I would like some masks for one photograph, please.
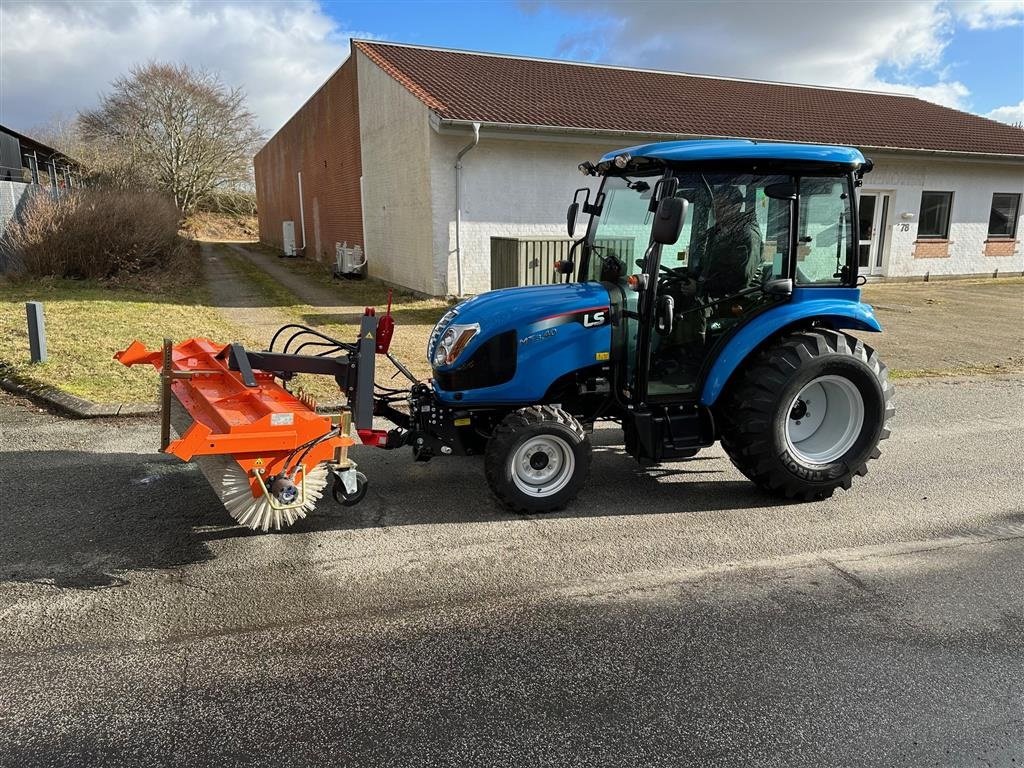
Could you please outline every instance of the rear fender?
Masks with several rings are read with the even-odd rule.
[[[730,338],[715,360],[704,382],[700,403],[706,406],[713,406],[733,374],[753,352],[786,329],[813,321],[834,328],[882,332],[871,306],[860,302],[860,290],[853,288],[796,288],[790,301],[756,316]]]

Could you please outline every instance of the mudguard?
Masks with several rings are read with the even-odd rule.
[[[441,366],[434,369],[433,385],[437,398],[444,403],[464,405],[500,405],[533,404],[541,401],[552,384],[563,375],[609,361],[611,349],[611,317],[608,291],[599,283],[585,282],[502,289],[479,295],[460,304],[440,322],[433,335],[427,354],[432,354],[435,341],[448,325],[478,323],[481,329],[452,366]],[[474,353],[484,344],[497,336],[514,331],[515,372],[509,380],[496,385],[460,390],[446,389],[442,384],[444,373],[471,363]]]
[[[795,288],[789,301],[755,317],[730,338],[710,369],[702,390],[701,403],[709,407],[716,402],[732,374],[741,366],[748,356],[768,339],[783,329],[804,320],[822,321],[832,327],[881,332],[882,328],[875,317],[872,306],[860,302],[860,290],[856,288]]]

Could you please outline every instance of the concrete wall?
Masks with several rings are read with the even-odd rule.
[[[865,177],[863,191],[891,191],[895,193],[887,234],[889,244],[883,259],[883,276],[894,277],[991,274],[997,270],[1002,274],[1024,271],[1024,248],[1021,243],[1024,232],[1024,214],[1019,218],[1016,239],[1012,246],[987,244],[987,231],[993,193],[1024,193],[1024,163],[1002,164],[872,153],[876,168]],[[917,240],[917,233],[922,191],[953,191],[953,199],[948,243]]]
[[[583,160],[597,161],[605,152],[627,145],[622,142],[599,144],[570,141],[500,138],[483,129],[479,146],[464,155],[462,175],[462,236],[463,288],[466,293],[479,293],[490,289],[490,240],[491,236],[514,237],[532,236],[566,238],[565,213],[574,191],[581,186],[597,187],[596,178],[580,176],[576,166]],[[472,135],[468,130],[463,136],[434,132],[431,137],[431,162],[433,201],[433,246],[436,271],[445,277],[449,293],[454,293],[456,284],[455,239],[455,159],[459,149],[466,145]],[[587,217],[581,215],[577,237],[584,231]]]
[[[365,216],[365,246],[370,276],[427,294],[442,295],[448,291],[443,276],[434,268],[429,150],[431,133],[428,108],[394,79],[361,53],[357,52],[359,73],[360,139],[364,172],[363,201]]]
[[[361,163],[356,60],[351,56],[339,69],[270,140],[254,159],[258,213],[261,241],[280,248],[282,244],[282,221],[295,221],[297,245],[301,243],[298,180],[298,172],[302,172],[303,202],[307,257],[334,261],[335,243],[363,244],[360,190]]]

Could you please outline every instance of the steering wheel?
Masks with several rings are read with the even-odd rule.
[[[602,280],[613,282],[619,279],[625,270],[625,265],[618,257],[613,254],[605,254],[603,252],[607,246],[599,246],[595,244],[590,246],[591,252],[600,262],[602,266]]]
[[[659,277],[660,282],[665,285],[673,285],[677,283],[686,282],[694,279],[687,266],[671,268],[660,263],[659,268],[660,272]]]

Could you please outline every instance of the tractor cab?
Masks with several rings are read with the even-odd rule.
[[[858,151],[850,148],[771,144],[736,140],[671,142],[640,146],[607,155],[597,164],[581,163],[580,172],[603,177],[599,191],[578,190],[568,213],[570,236],[574,236],[579,213],[589,214],[588,226],[579,244],[575,275],[580,282],[598,282],[607,288],[613,305],[614,387],[629,413],[624,421],[628,447],[638,458],[656,460],[686,455],[714,440],[715,424],[704,406],[720,384],[720,352],[746,327],[772,308],[824,298],[859,304],[855,188],[870,165]]]

